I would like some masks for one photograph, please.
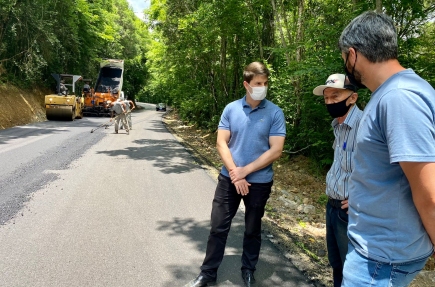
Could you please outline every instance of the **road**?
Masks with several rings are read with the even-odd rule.
[[[204,256],[206,240],[208,236],[211,205],[217,178],[200,167],[178,141],[166,130],[161,120],[162,113],[154,111],[153,107],[133,113],[133,129],[128,136],[122,130],[116,135],[112,126],[108,129],[101,128],[90,134],[91,129],[109,120],[105,118],[86,118],[72,122],[43,122],[0,131],[0,278],[0,286],[130,286],[182,286],[197,275]],[[256,274],[257,286],[313,286],[268,240],[264,240]],[[218,286],[242,286],[240,271],[240,259],[243,231],[243,214],[240,210],[234,221],[227,245],[226,254],[218,274]]]

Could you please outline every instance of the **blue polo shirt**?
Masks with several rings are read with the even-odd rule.
[[[243,167],[254,161],[270,148],[269,143],[269,137],[274,136],[280,136],[285,137],[286,133],[286,125],[284,115],[281,109],[271,102],[265,99],[256,108],[252,109],[246,101],[246,96],[241,99],[234,101],[227,105],[222,113],[218,129],[230,131],[230,139],[228,145],[235,164],[239,167]],[[273,176],[272,163],[262,169],[247,175],[246,180],[251,183],[267,183],[273,181]],[[221,172],[225,176],[229,177],[229,173],[225,166],[223,166]]]
[[[404,70],[392,76],[373,93],[369,102],[365,108],[361,119],[356,141],[356,151],[354,157],[354,169],[350,179],[349,202],[349,214],[348,235],[357,252],[368,258],[387,263],[403,263],[428,257],[433,251],[433,246],[421,220],[412,198],[412,193],[408,180],[400,166],[399,162],[435,162],[435,91],[430,85],[411,70]]]

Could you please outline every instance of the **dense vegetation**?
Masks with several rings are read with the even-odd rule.
[[[413,0],[356,0],[350,1],[316,0],[153,0],[148,12],[149,22],[153,32],[153,40],[148,53],[150,77],[147,86],[147,99],[157,101],[164,100],[177,107],[184,118],[201,126],[212,130],[216,129],[220,114],[226,104],[244,95],[241,76],[244,66],[253,61],[264,61],[273,72],[268,97],[285,111],[288,130],[286,149],[290,154],[297,152],[306,154],[323,164],[330,163],[332,156],[332,136],[329,117],[323,104],[323,99],[312,95],[313,87],[324,83],[329,74],[343,72],[343,62],[337,47],[337,41],[342,30],[355,16],[366,10],[381,10],[393,17],[397,25],[400,43],[400,60],[403,65],[414,69],[434,86],[435,80],[434,24],[431,20],[435,9],[435,1]],[[360,107],[368,100],[368,91],[360,93]]]
[[[50,73],[61,73],[78,74],[95,81],[99,70],[99,64],[102,58],[125,59],[125,79],[124,90],[127,95],[136,95],[144,85],[146,77],[146,42],[149,38],[146,25],[129,9],[127,0],[3,0],[0,9],[0,80],[23,87],[35,85],[51,87],[53,83]]]
[[[392,16],[397,24],[400,44],[400,61],[406,67],[412,68],[435,86],[435,29],[434,22],[435,0],[356,0],[350,1],[316,0],[152,0],[150,8],[146,12],[146,22],[139,20],[129,8],[126,0],[3,0],[0,9],[0,81],[22,86],[42,85],[49,86],[53,80],[49,76],[52,72],[81,74],[86,78],[96,79],[100,58],[122,58],[126,64],[124,92],[145,101],[157,103],[163,101],[177,108],[183,118],[206,129],[215,130],[221,113],[226,104],[243,96],[242,69],[252,61],[264,61],[272,72],[268,97],[285,111],[288,127],[286,150],[289,154],[304,153],[326,166],[332,158],[330,120],[321,98],[312,95],[312,89],[325,81],[329,74],[343,72],[343,64],[336,44],[342,30],[352,18],[364,11],[377,9]],[[363,108],[369,97],[368,91],[362,91],[358,102]]]

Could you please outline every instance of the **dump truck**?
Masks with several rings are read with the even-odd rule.
[[[83,78],[79,75],[63,74],[52,74],[53,78],[56,80],[57,84],[56,88],[57,94],[51,94],[45,96],[45,100],[46,114],[47,120],[68,120],[81,119],[83,116],[84,99],[82,95],[76,91],[76,83]]]
[[[103,59],[100,64],[100,69],[98,77],[94,87],[88,92],[84,94],[84,107],[83,112],[85,116],[110,116],[110,110],[107,104],[107,101],[115,101],[124,98],[122,89],[123,83],[124,60],[114,59]]]

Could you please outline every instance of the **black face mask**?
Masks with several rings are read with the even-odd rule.
[[[348,71],[347,66],[348,58],[350,53],[348,53],[347,56],[346,61],[344,65],[344,69],[347,77],[348,77],[350,83],[355,86],[359,88],[359,89],[363,89],[368,88],[363,84],[361,82],[361,81],[356,79],[354,74],[355,70],[356,60],[354,65],[351,73]],[[356,53],[356,58],[357,60],[357,55]]]
[[[326,104],[327,109],[332,118],[338,118],[344,116],[349,110],[352,105],[347,106],[346,103],[347,99],[349,99],[351,95],[352,97],[353,91],[352,94],[350,94],[348,98],[344,99],[344,100],[337,103],[331,104]]]

